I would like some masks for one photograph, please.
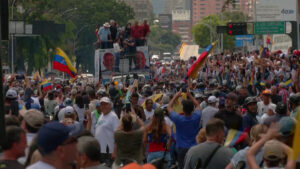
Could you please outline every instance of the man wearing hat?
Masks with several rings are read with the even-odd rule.
[[[18,94],[17,94],[16,90],[12,89],[9,89],[6,93],[5,99],[5,103],[4,107],[5,111],[5,114],[10,114],[18,116],[19,112],[17,98],[18,98]]]
[[[262,96],[261,99],[263,100],[257,103],[258,109],[258,114],[261,118],[261,122],[264,122],[265,119],[275,114],[276,105],[271,102],[271,91],[267,89],[262,92]]]
[[[56,121],[52,121],[42,126],[39,131],[37,135],[37,145],[40,152],[42,156],[42,160],[35,163],[26,169],[53,169],[72,168],[75,159],[76,153],[76,138],[69,134],[71,129]]]
[[[112,38],[111,37],[110,26],[108,22],[107,22],[102,25],[104,26],[100,28],[98,32],[98,41],[101,45],[101,49],[105,49],[109,48],[109,42],[110,42]]]
[[[202,127],[205,128],[206,126],[207,121],[208,121],[215,116],[215,114],[220,110],[216,107],[217,103],[217,98],[214,96],[210,96],[208,99],[208,104],[209,104],[204,110],[203,108],[202,115]]]
[[[107,97],[103,97],[100,101],[101,110],[101,114],[96,124],[95,131],[95,137],[98,141],[100,145],[101,151],[101,161],[104,162],[108,163],[108,164],[112,162],[110,157],[114,150],[114,133],[117,129],[119,125],[119,120],[117,116],[113,110],[112,112],[111,102],[109,98]]]
[[[247,110],[246,114],[242,116],[243,124],[243,131],[251,132],[250,131],[250,129],[257,124],[258,124],[258,121],[256,117],[257,115],[257,98],[255,97],[247,97],[244,102],[244,105]]]
[[[227,128],[228,129],[233,129],[240,130],[242,127],[242,118],[241,116],[237,114],[236,110],[236,106],[238,98],[236,94],[232,92],[226,95],[225,104],[225,108],[224,110],[220,110],[215,116],[215,117],[220,119],[224,121]]]

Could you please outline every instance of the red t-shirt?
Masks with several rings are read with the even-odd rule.
[[[142,31],[142,27],[138,25],[136,26],[137,25],[131,27],[131,36],[136,39],[141,39],[143,36]]]
[[[150,32],[150,28],[148,24],[144,25],[145,24],[141,25],[142,29],[143,37],[144,37]]]

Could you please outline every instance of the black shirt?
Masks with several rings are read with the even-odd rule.
[[[230,112],[226,110],[220,110],[215,116],[215,118],[218,118],[224,121],[225,125],[227,128],[228,129],[232,129],[241,130],[242,128],[242,117],[235,112]]]
[[[112,40],[115,41],[117,36],[117,31],[118,33],[117,27],[113,26],[111,26],[110,29]]]
[[[272,103],[277,104],[279,101],[280,103],[282,99],[281,96],[277,95],[271,95],[271,97]]]
[[[22,165],[16,160],[0,160],[0,168],[3,169],[24,169],[26,168]]]

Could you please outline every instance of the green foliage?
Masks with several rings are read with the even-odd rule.
[[[71,60],[76,60],[81,63],[83,67],[87,69],[91,72],[93,70],[94,60],[93,58],[94,54],[93,44],[96,40],[95,31],[97,24],[102,24],[109,21],[110,19],[114,19],[122,25],[126,24],[128,20],[134,18],[134,11],[124,3],[117,3],[116,0],[52,0],[18,0],[14,6],[14,20],[23,20],[30,24],[34,21],[53,21],[59,24],[65,24],[65,33],[61,33],[53,32],[52,34],[35,37],[18,37],[16,41],[16,55],[15,53],[16,67],[19,69],[24,69],[24,63],[28,62],[28,72],[46,67],[49,61],[51,61],[53,56],[53,52],[48,52],[53,50],[57,47],[60,47],[67,53]],[[22,13],[18,13],[16,6],[22,6],[24,10]],[[7,62],[11,62],[8,59]]]
[[[149,37],[148,44],[149,46],[153,52],[161,53],[166,52],[170,52],[172,53],[176,47],[180,44],[181,40],[180,36],[170,31],[162,29],[157,25],[153,25],[152,27],[151,25],[151,34],[150,32]]]
[[[242,22],[247,20],[247,17],[244,16],[243,13],[239,12],[223,12],[223,13],[216,15],[210,15],[205,17],[197,24],[193,26],[192,31],[193,36],[196,43],[197,44],[202,48],[207,47],[210,43],[210,28],[208,27],[211,27],[213,33],[212,34],[213,40],[211,41],[214,41],[218,39],[216,31],[216,27],[219,26],[224,26],[229,22]],[[224,34],[224,39],[223,37],[224,43],[224,49],[228,49],[232,51],[234,48],[234,36],[230,36],[225,33]]]

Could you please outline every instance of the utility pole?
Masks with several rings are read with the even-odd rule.
[[[2,60],[3,56],[1,50],[2,52],[2,34],[1,25],[0,28],[0,76],[1,80],[0,87],[0,139],[1,144],[4,139],[2,138],[5,138],[5,117],[4,104],[3,87],[3,81],[2,76],[3,78],[2,71]],[[0,25],[5,24],[4,22],[3,24],[2,16],[6,17],[5,16],[4,12],[8,7],[8,0],[1,0],[0,5],[0,15],[1,13],[0,21]],[[8,18],[8,14],[7,12],[7,16]]]

